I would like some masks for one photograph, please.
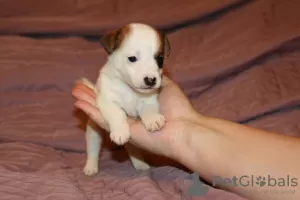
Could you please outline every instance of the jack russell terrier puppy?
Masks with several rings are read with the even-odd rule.
[[[96,94],[96,103],[109,127],[110,137],[112,141],[118,145],[124,145],[136,170],[148,170],[150,167],[144,160],[138,149],[130,147],[126,144],[130,138],[130,134],[129,125],[127,121],[127,116],[134,118],[140,118],[145,127],[149,131],[156,131],[161,129],[165,124],[165,118],[160,112],[158,100],[158,93],[162,82],[164,58],[169,56],[170,52],[170,45],[166,36],[159,31],[149,25],[138,23],[131,23],[116,31],[108,33],[101,38],[100,43],[108,54],[108,59],[105,65],[101,69],[95,85],[86,79],[82,79],[83,83],[94,90]],[[86,133],[87,157],[86,164],[83,171],[88,177],[98,173],[98,166],[99,154],[103,140],[90,119],[87,125]]]

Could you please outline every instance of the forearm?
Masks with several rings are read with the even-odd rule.
[[[181,150],[178,156],[180,162],[201,175],[205,179],[218,187],[252,199],[278,199],[285,200],[300,199],[300,190],[298,185],[298,181],[300,177],[300,163],[298,156],[300,153],[300,140],[296,138],[271,133],[220,119],[204,117],[199,117],[198,124],[198,128],[187,134],[181,145]],[[253,185],[243,186],[226,185],[213,179],[218,176],[223,178],[244,177],[242,176],[254,177]],[[274,187],[265,185],[263,187],[256,185],[256,176],[263,176],[268,180],[268,176],[279,181],[285,181],[285,186],[281,186],[278,182]],[[286,192],[286,194],[277,194],[273,192]],[[241,185],[237,179],[236,184]],[[244,178],[242,184],[246,183]],[[292,178],[294,183],[290,182]],[[296,186],[293,186],[295,182]]]

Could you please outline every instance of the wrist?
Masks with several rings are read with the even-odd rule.
[[[228,163],[228,159],[234,155],[230,153],[230,148],[227,147],[231,145],[230,144],[226,135],[210,127],[205,125],[207,120],[209,120],[209,118],[202,115],[198,115],[198,118],[188,124],[186,129],[181,135],[180,141],[176,144],[175,148],[177,149],[175,157],[176,160],[191,170],[198,173],[202,178],[209,182],[216,176],[224,176],[228,174],[230,170]]]

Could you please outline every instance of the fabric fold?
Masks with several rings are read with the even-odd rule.
[[[167,69],[170,75],[186,89],[195,89],[198,87],[202,87],[213,82],[216,78],[233,73],[246,64],[267,53],[277,49],[284,44],[300,36],[300,29],[299,22],[300,14],[297,8],[300,6],[300,1],[296,0],[285,1],[277,0],[265,0],[263,1],[255,1],[233,12],[229,12],[221,18],[204,25],[201,25],[184,29],[171,34],[169,36],[173,51],[169,59],[166,60],[167,65]]]
[[[177,2],[167,0],[159,1],[144,0],[142,1],[135,0],[131,2],[114,0],[103,0],[99,1],[91,0],[67,0],[61,1],[57,0],[42,2],[38,0],[22,1],[24,0],[2,0],[0,3],[0,33],[9,34],[27,34],[32,33],[43,34],[67,34],[84,35],[100,35],[107,31],[117,28],[131,22],[141,22],[157,26],[162,28],[167,27],[205,16],[211,13],[225,8],[241,1],[242,0],[224,0],[202,1],[197,0],[175,1]]]

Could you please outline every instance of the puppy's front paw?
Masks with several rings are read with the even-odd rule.
[[[85,166],[83,171],[85,175],[90,176],[96,175],[98,172],[98,164],[96,162],[88,161],[87,162]]]
[[[113,129],[110,134],[110,137],[112,141],[118,145],[123,145],[129,141],[130,137],[130,135],[129,128],[119,128],[117,129]]]
[[[144,125],[147,130],[153,132],[151,131],[156,131],[160,130],[165,124],[165,120],[166,121],[164,116],[160,114],[152,114],[150,115],[144,116],[142,117],[142,121]]]

